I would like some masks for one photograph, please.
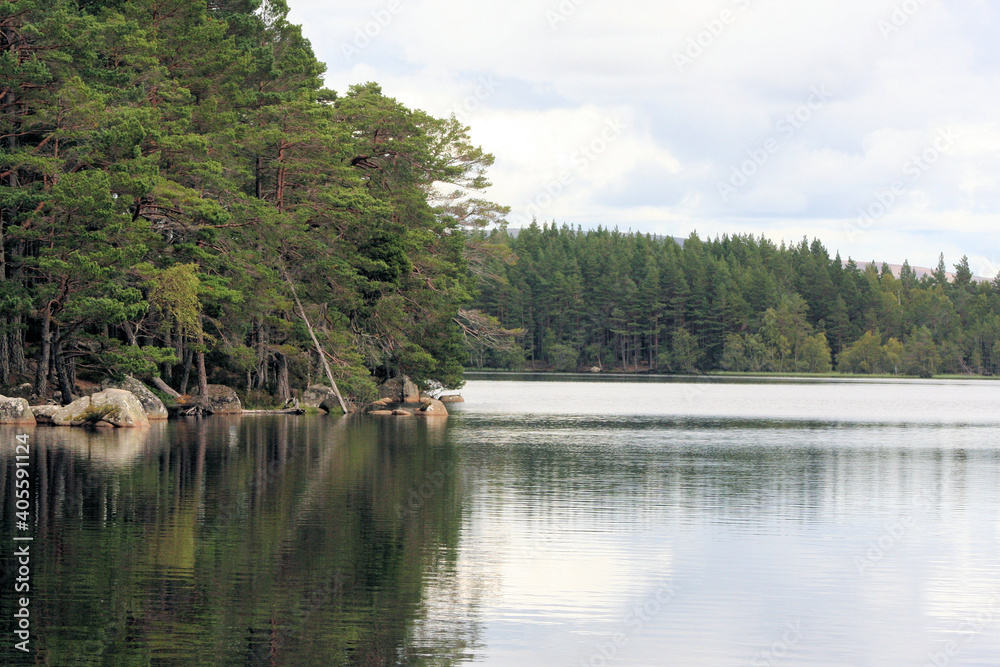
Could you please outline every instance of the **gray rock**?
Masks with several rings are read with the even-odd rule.
[[[417,403],[421,401],[421,394],[419,389],[415,383],[411,381],[408,377],[404,376],[403,381],[403,403]]]
[[[32,425],[36,423],[34,415],[26,398],[9,398],[4,396],[0,396],[0,424],[15,424]]]
[[[106,381],[102,384],[102,388],[114,388],[123,389],[132,393],[137,397],[148,420],[162,420],[168,418],[168,412],[164,404],[145,384],[133,377],[129,376],[125,380],[118,382],[110,381]]]
[[[380,397],[389,398],[394,402],[409,403],[420,403],[421,399],[419,387],[406,376],[391,379],[379,385],[378,389]]]
[[[10,396],[13,397],[28,398],[32,396],[34,392],[34,386],[30,383],[26,382],[19,385],[9,391]]]
[[[303,394],[300,405],[321,409],[329,413],[340,414],[342,411],[336,396],[332,388],[322,385],[311,385]]]
[[[79,399],[66,406],[60,408],[52,413],[53,423],[60,426],[81,425],[90,421],[87,417],[102,413],[102,420],[119,427],[145,428],[149,426],[149,422],[138,398],[130,392],[122,389],[110,388]]]
[[[443,403],[464,403],[465,399],[459,395],[445,395],[438,398]]]
[[[243,411],[241,402],[236,393],[233,389],[223,385],[207,385],[208,392],[203,397],[208,402],[207,411],[213,414],[225,415],[234,414],[242,414]]]
[[[48,424],[53,425],[54,421],[53,416],[56,411],[61,409],[61,406],[55,405],[38,405],[30,407],[37,424]]]
[[[445,417],[449,416],[448,410],[442,402],[438,400],[432,399],[431,401],[425,402],[415,414],[419,416],[434,417],[442,416]]]

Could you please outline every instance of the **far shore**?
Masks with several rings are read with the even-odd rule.
[[[479,373],[492,374],[554,376],[564,375],[570,376],[614,377],[696,379],[723,378],[819,379],[858,380],[968,380],[999,381],[1000,377],[974,374],[941,374],[926,379],[913,375],[891,374],[857,374],[836,372],[820,373],[711,371],[706,373],[667,373],[613,369],[596,373],[583,370],[579,371],[561,371],[537,369],[533,370],[529,369],[519,370],[483,368],[465,368],[466,375]]]

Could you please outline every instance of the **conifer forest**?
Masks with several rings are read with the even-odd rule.
[[[251,404],[283,399],[323,377],[324,359],[346,395],[359,402],[373,398],[378,380],[405,374],[424,386],[459,387],[464,367],[574,371],[737,372],[831,372],[917,375],[1000,372],[1000,281],[975,280],[966,259],[919,277],[907,264],[898,276],[884,266],[843,261],[817,240],[783,245],[752,234],[703,240],[693,233],[684,241],[617,231],[615,221],[590,231],[551,223],[508,231],[505,206],[483,198],[492,156],[473,144],[463,123],[405,107],[372,82],[336,92],[323,87],[324,69],[281,0],[15,0],[0,5],[0,385],[31,384],[34,395],[70,398],[78,381],[114,376],[158,377],[184,394],[210,383],[232,385]]]

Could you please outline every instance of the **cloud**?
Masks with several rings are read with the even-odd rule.
[[[329,64],[328,85],[339,90],[368,79],[380,82],[387,94],[436,115],[455,113],[472,128],[472,138],[497,157],[490,196],[521,213],[538,210],[541,218],[576,225],[602,224],[685,236],[695,227],[705,235],[730,232],[765,234],[796,240],[805,234],[853,256],[934,265],[941,250],[955,260],[1000,245],[996,216],[1000,199],[1000,58],[993,44],[1000,25],[1000,8],[979,0],[815,0],[806,4],[779,0],[644,0],[615,4],[584,0],[518,0],[472,3],[455,0],[381,0],[336,6],[314,0],[290,0],[292,21],[302,23],[319,57]],[[962,139],[915,180],[912,164],[948,127],[958,130]],[[863,233],[844,232],[897,180],[907,186]],[[731,196],[723,198],[718,189],[771,141],[779,144]],[[605,122],[618,117],[628,126],[593,159],[580,162],[581,147],[601,136]],[[790,134],[780,124],[807,105],[817,86],[829,90],[829,98]],[[496,83],[488,94],[480,94],[484,80]]]

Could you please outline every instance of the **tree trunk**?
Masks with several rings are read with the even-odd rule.
[[[0,382],[6,384],[10,384],[11,368],[11,359],[10,338],[6,332],[0,334]]]
[[[277,355],[278,366],[277,379],[277,390],[284,403],[287,403],[291,397],[289,378],[288,358],[283,354],[279,353]]]
[[[198,388],[199,394],[203,396],[207,395],[208,390],[207,388],[208,384],[205,360],[205,352],[203,351],[204,339],[203,335],[199,333],[199,349],[196,355],[198,378]]]
[[[262,169],[263,168],[261,156],[256,156],[255,175],[255,197],[258,199],[263,199]]]
[[[14,326],[14,330],[9,333],[8,337],[10,341],[12,372],[18,376],[24,376],[27,372],[27,361],[25,356],[24,343],[24,331],[22,327],[22,316],[19,315],[13,319]]]
[[[163,375],[168,378],[172,378],[173,368],[173,364],[169,362],[164,362],[161,371]],[[166,347],[173,347],[173,342],[174,327],[170,327],[166,333]]]
[[[276,200],[276,208],[281,213],[284,209],[284,198],[285,192],[286,170],[284,165],[285,159],[285,152],[287,148],[287,144],[283,141],[279,144],[278,161],[281,166],[277,169]]]
[[[167,394],[176,398],[182,395],[176,391],[165,382],[162,378],[154,377],[152,380],[153,384],[159,388],[159,389]]]
[[[345,415],[350,413],[335,381],[331,370],[310,322],[298,297],[293,283],[288,275],[287,271],[283,271],[287,283],[288,283],[301,316],[313,341],[318,354],[326,372],[327,377],[336,396],[339,404]]]
[[[190,348],[186,348],[184,354],[184,371],[180,388],[180,394],[187,394],[187,390],[190,378],[193,357],[193,353]]]
[[[50,361],[51,347],[51,322],[50,305],[46,305],[42,315],[41,346],[36,368],[35,387],[35,393],[44,399],[48,391],[48,377]]]
[[[53,347],[54,357],[54,361],[63,404],[66,405],[73,402],[72,387],[66,361],[62,351],[62,341],[57,341]]]

